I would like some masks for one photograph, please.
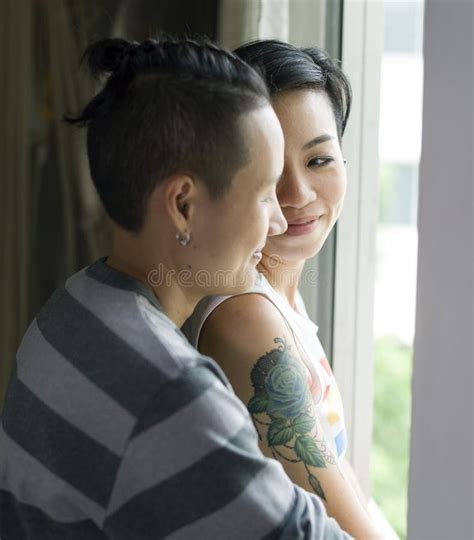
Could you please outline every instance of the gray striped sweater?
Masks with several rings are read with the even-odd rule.
[[[168,538],[176,540],[193,539],[348,539],[333,520],[327,517],[320,500],[292,484],[277,461],[265,458],[259,451],[256,432],[244,405],[235,396],[224,374],[213,360],[199,354],[165,315],[152,292],[136,280],[109,267],[103,258],[68,279],[64,287],[57,290],[32,322],[18,349],[16,366],[9,385],[0,427],[0,536],[2,540],[49,540],[104,539],[137,540]]]

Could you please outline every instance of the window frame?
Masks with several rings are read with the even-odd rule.
[[[347,130],[344,137],[343,148],[348,164],[348,184],[344,210],[338,222],[336,234],[333,339],[333,370],[339,386],[345,407],[345,417],[349,438],[347,459],[352,463],[365,494],[370,497],[370,462],[372,443],[373,394],[373,323],[376,231],[378,214],[378,139],[381,67],[383,50],[384,26],[383,3],[369,0],[344,0],[342,39],[342,67],[351,80],[353,95],[352,111]]]

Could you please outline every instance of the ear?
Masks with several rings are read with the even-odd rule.
[[[197,194],[197,188],[195,180],[191,176],[182,174],[176,174],[166,179],[164,183],[162,192],[164,207],[173,224],[177,231],[186,232],[191,232],[190,228],[190,224],[194,213]]]

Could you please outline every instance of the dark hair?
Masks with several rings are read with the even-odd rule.
[[[329,56],[326,51],[318,47],[298,48],[289,44],[275,40],[258,40],[243,45],[234,51],[238,56],[261,72],[272,95],[286,91],[302,89],[314,89],[324,91],[329,98],[334,112],[339,139],[342,138],[350,112],[352,99],[350,82],[339,66]]]
[[[203,181],[212,197],[217,198],[228,189],[235,174],[249,158],[241,116],[269,102],[268,90],[258,73],[235,55],[206,40],[168,38],[162,41],[149,39],[142,43],[132,42],[122,39],[106,39],[91,44],[83,55],[93,76],[97,77],[109,73],[103,89],[86,105],[79,117],[63,116],[67,122],[87,127],[87,148],[91,177],[107,212],[114,221],[129,231],[139,232],[143,224],[146,200],[159,181],[176,172],[191,174]]]

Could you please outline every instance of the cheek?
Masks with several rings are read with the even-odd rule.
[[[254,217],[252,221],[251,234],[254,239],[261,240],[262,235],[266,236],[268,232],[270,219],[270,214],[271,208],[269,203],[263,203],[256,206],[254,213]]]
[[[247,205],[247,210],[242,219],[240,231],[240,237],[242,240],[240,244],[243,250],[244,249],[253,251],[265,243],[269,229],[269,212],[270,206],[266,203],[262,203],[258,202],[256,205],[255,203]]]
[[[229,256],[229,248],[232,244],[232,236],[233,232],[231,228],[233,224],[225,214],[217,213],[213,216],[210,212],[204,216],[196,223],[193,237],[196,248],[196,259],[203,257],[216,261]]]
[[[325,196],[326,200],[336,207],[342,206],[345,197],[346,189],[346,179],[345,175],[343,175],[332,179],[326,182]]]
[[[248,258],[250,251],[255,248],[258,241],[255,240],[259,226],[259,216],[255,214],[250,209],[242,214],[236,214],[230,219],[225,219],[219,224],[214,224],[214,235],[219,236],[218,246],[216,246],[224,260],[237,262]]]

